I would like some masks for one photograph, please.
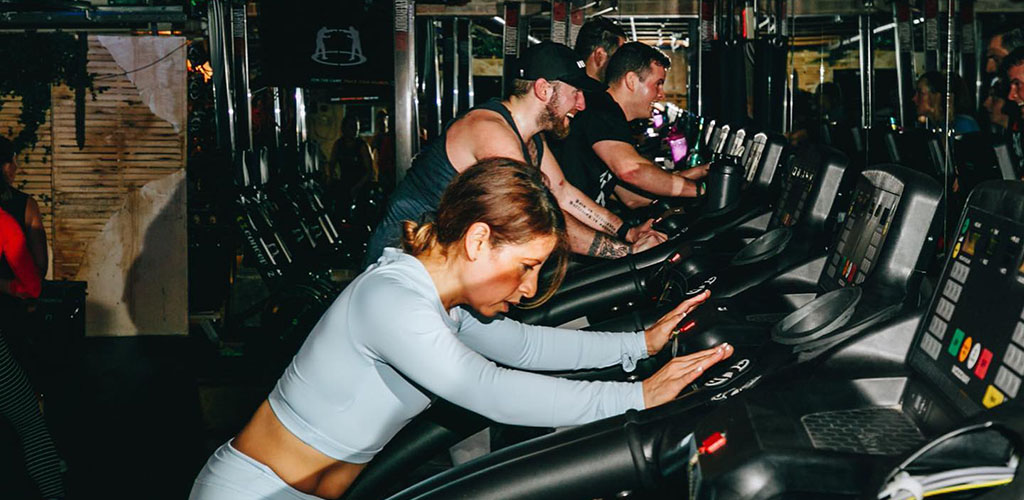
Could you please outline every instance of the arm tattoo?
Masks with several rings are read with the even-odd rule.
[[[608,220],[590,207],[586,206],[580,199],[573,199],[568,204],[578,213],[580,217],[585,218],[594,223],[600,228],[600,230],[610,234],[615,234],[617,227],[613,222]]]
[[[629,248],[625,243],[621,242],[606,234],[596,231],[594,239],[587,253],[588,255],[597,257],[613,259],[622,257],[628,254]]]

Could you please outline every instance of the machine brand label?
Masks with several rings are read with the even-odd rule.
[[[951,371],[953,376],[965,384],[969,383],[970,379],[969,375],[957,366],[953,365]]]
[[[729,370],[718,376],[713,378],[705,383],[704,386],[711,388],[725,385],[744,372],[750,365],[750,359],[744,359],[731,366]]]
[[[738,394],[743,391],[757,384],[763,375],[758,375],[739,387],[730,389],[715,395],[711,399],[711,401],[723,401]]]

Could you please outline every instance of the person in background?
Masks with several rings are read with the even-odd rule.
[[[996,77],[992,79],[985,99],[982,104],[982,107],[986,112],[991,134],[999,136],[1003,135],[1009,126],[1010,112],[1015,111],[1015,105],[1007,101],[1008,87],[1003,79]]]
[[[1024,28],[1015,23],[1011,23],[1003,26],[997,29],[994,35],[990,38],[986,48],[986,73],[995,75],[1000,67],[1004,58],[1010,53],[1016,49],[1024,46]]]
[[[1006,79],[1008,91],[1007,98],[1016,108],[1016,114],[1010,114],[1008,130],[1008,141],[1018,163],[1024,163],[1024,47],[1019,47],[1010,53],[1003,59],[1000,69],[1001,77]]]
[[[347,109],[342,122],[341,135],[334,143],[326,166],[328,183],[335,192],[346,193],[350,196],[354,196],[365,184],[373,180],[373,157],[369,146],[359,135],[360,128],[358,119],[355,113]]]
[[[604,82],[607,65],[615,51],[626,42],[626,34],[615,22],[607,18],[599,16],[589,19],[581,28],[577,35],[574,49],[578,56],[585,62],[587,75],[600,82]]]
[[[372,141],[373,156],[377,175],[377,181],[385,193],[390,193],[394,188],[396,183],[394,134],[390,126],[389,114],[384,108],[377,112],[375,120],[375,131]]]
[[[398,245],[401,235],[401,225],[408,220],[419,220],[436,209],[442,192],[455,175],[483,159],[501,157],[525,161],[544,172],[550,181],[549,187],[566,215],[571,250],[575,253],[604,258],[618,258],[665,242],[666,235],[651,230],[651,220],[633,227],[588,197],[564,177],[561,166],[548,149],[545,133],[561,138],[569,134],[571,114],[586,108],[582,90],[604,90],[604,85],[586,75],[584,62],[567,46],[549,41],[532,46],[520,56],[511,88],[504,100],[491,100],[476,106],[450,123],[440,136],[427,143],[412,161],[412,166],[389,199],[385,215],[372,234],[363,263],[364,268],[376,261],[382,254],[385,247]]]
[[[541,427],[577,425],[669,402],[710,367],[733,354],[729,344],[674,358],[643,382],[577,381],[519,370],[573,370],[618,365],[631,372],[639,359],[658,353],[668,343],[681,320],[709,297],[709,291],[683,302],[644,332],[594,332],[524,325],[501,315],[511,307],[536,296],[540,269],[552,255],[558,266],[552,285],[536,303],[549,299],[565,274],[568,245],[564,217],[539,168],[508,158],[490,158],[470,166],[455,176],[443,193],[433,223],[405,222],[401,249],[387,248],[380,259],[349,285],[321,318],[270,394],[239,434],[216,450],[195,480],[190,500],[339,498],[380,450],[413,418],[426,409],[435,395],[499,423]]]
[[[944,128],[946,117],[946,74],[936,71],[925,72],[918,80],[913,100],[919,122],[927,123],[934,128]],[[951,80],[952,96],[952,112],[949,118],[952,131],[957,135],[979,132],[980,128],[973,116],[974,103],[966,84],[959,75],[954,73]]]
[[[0,204],[0,208],[12,216],[25,236],[29,252],[40,277],[45,277],[49,262],[47,240],[39,206],[32,196],[14,187],[20,169],[13,143],[6,138],[0,136]],[[14,335],[7,338],[8,345],[33,382],[37,390],[42,390],[46,385],[43,378],[47,375],[38,368],[41,353],[31,345],[33,339],[27,333],[36,331],[37,326],[29,322],[25,308],[8,303],[4,316],[5,324],[23,335]],[[10,279],[13,275],[9,266],[0,260],[0,279]]]
[[[39,206],[35,199],[30,195],[14,187],[19,167],[12,142],[4,137],[0,137],[0,174],[3,178],[4,188],[0,190],[0,207],[13,216],[26,235],[29,249],[40,276],[46,276],[49,261],[46,235]]]
[[[13,427],[19,439],[25,459],[25,468],[44,499],[60,499],[66,495],[60,459],[41,413],[37,398],[24,371],[11,353],[6,339],[18,325],[11,318],[18,314],[21,300],[38,297],[41,291],[40,265],[30,247],[21,220],[25,213],[19,213],[17,218],[0,206],[0,413]],[[14,191],[9,182],[17,168],[13,147],[8,139],[0,138],[0,161],[4,175],[0,176],[0,198],[12,199]]]

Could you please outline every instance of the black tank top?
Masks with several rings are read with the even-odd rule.
[[[425,213],[437,211],[442,193],[451,182],[457,172],[447,155],[446,145],[447,131],[453,123],[466,115],[462,115],[446,125],[442,134],[427,144],[413,160],[411,167],[390,197],[386,212],[370,239],[363,264],[363,268],[377,261],[386,246],[396,246],[400,240],[403,222],[407,220],[419,221]],[[533,141],[537,154],[536,162],[532,161],[529,150],[508,109],[497,99],[492,99],[475,107],[469,111],[481,109],[494,111],[504,118],[519,139],[524,159],[529,163],[539,168],[544,154],[542,137],[539,133],[533,136]]]
[[[26,206],[29,195],[14,188],[8,188],[0,193],[0,207],[17,221],[23,232],[27,235],[27,231],[25,217]],[[0,258],[0,279],[10,280],[14,278],[14,273],[4,258]]]

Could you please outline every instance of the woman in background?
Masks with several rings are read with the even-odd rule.
[[[13,427],[19,439],[25,459],[26,470],[44,499],[57,499],[65,497],[65,491],[60,461],[33,391],[24,372],[12,356],[5,339],[10,324],[3,322],[2,318],[10,318],[10,314],[4,314],[4,308],[21,299],[38,297],[41,290],[41,278],[27,244],[22,228],[13,216],[0,208],[0,262],[6,272],[0,272],[0,332],[0,413]],[[0,178],[0,189],[7,188],[6,180]]]

